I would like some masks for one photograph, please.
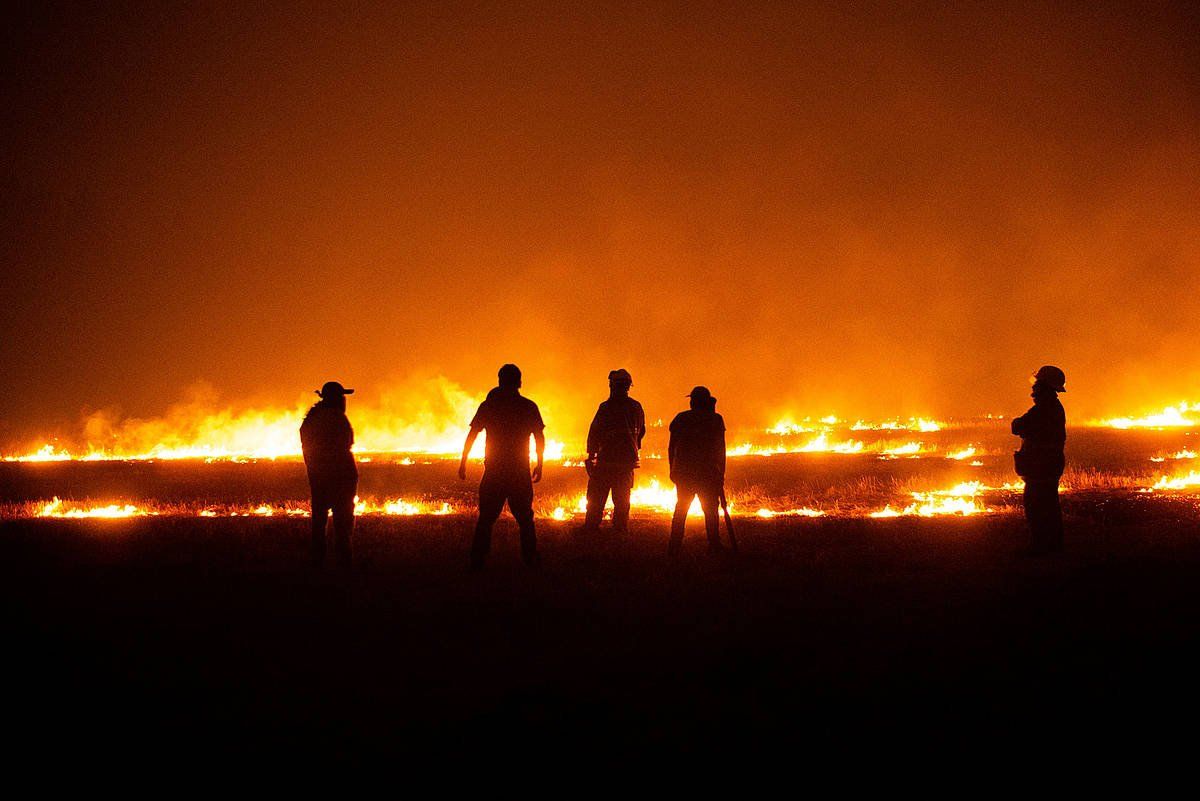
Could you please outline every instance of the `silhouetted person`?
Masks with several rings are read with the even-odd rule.
[[[313,562],[323,564],[326,552],[326,532],[328,517],[331,512],[336,555],[339,566],[349,567],[351,559],[351,538],[354,522],[354,510],[358,473],[351,450],[354,440],[353,430],[346,415],[346,395],[353,394],[354,390],[344,388],[339,382],[326,382],[317,393],[321,399],[309,409],[300,428],[301,443],[311,491],[311,537]]]
[[[587,440],[587,465],[588,474],[586,518],[580,530],[588,532],[597,530],[610,492],[613,500],[613,530],[619,534],[627,531],[634,471],[639,465],[639,453],[646,431],[644,411],[640,403],[628,396],[632,381],[630,373],[622,368],[609,373],[610,398],[600,404],[589,429]]]
[[[707,388],[698,385],[689,394],[691,409],[677,415],[670,424],[670,436],[668,452],[671,480],[676,484],[677,502],[673,515],[668,554],[677,555],[681,547],[687,514],[693,498],[698,497],[704,513],[709,553],[719,553],[724,551],[719,539],[719,498],[723,487],[726,461],[725,428],[723,418],[715,412],[716,400]]]
[[[532,505],[534,483],[541,480],[545,445],[544,426],[537,404],[520,395],[521,372],[514,364],[505,364],[498,372],[498,386],[490,391],[471,422],[460,461],[459,478],[465,480],[468,455],[480,431],[485,431],[485,467],[479,490],[479,514],[470,555],[471,569],[481,569],[490,550],[492,528],[502,511],[506,502],[520,529],[521,553],[526,564],[535,565],[538,561]],[[536,463],[531,476],[529,464],[529,442],[532,435],[536,448]]]
[[[1025,479],[1024,508],[1031,535],[1030,553],[1040,554],[1061,550],[1063,542],[1063,527],[1059,498],[1059,482],[1064,470],[1065,411],[1057,396],[1065,390],[1065,374],[1056,366],[1042,366],[1035,375],[1031,395],[1035,404],[1027,413],[1013,420],[1011,426],[1012,434],[1022,437],[1022,445],[1015,455],[1016,472]]]

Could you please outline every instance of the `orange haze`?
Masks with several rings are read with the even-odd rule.
[[[693,383],[712,386],[728,419],[766,427],[786,414],[879,417],[1017,412],[1027,405],[1025,375],[1045,361],[1066,368],[1072,419],[1139,414],[1200,397],[1200,93],[1200,30],[1194,5],[1158,3],[1108,10],[1088,4],[716,4],[459,4],[436,2],[369,6],[208,4],[153,12],[35,4],[9,22],[5,53],[4,259],[0,354],[7,394],[0,445],[22,446],[59,432],[80,440],[81,418],[109,438],[126,418],[157,419],[198,380],[216,388],[215,408],[301,410],[310,391],[331,377],[361,390],[361,408],[395,408],[401,429],[433,415],[457,437],[503,361],[521,364],[530,396],[543,402],[552,437],[576,443],[613,367],[629,367],[650,418],[670,418]]]

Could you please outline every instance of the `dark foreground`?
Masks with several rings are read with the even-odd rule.
[[[1175,725],[1196,720],[1200,661],[1193,649],[1200,626],[1200,530],[1185,516],[1148,520],[1111,510],[1072,517],[1067,554],[1039,561],[1021,557],[1020,519],[741,522],[742,558],[729,563],[707,559],[694,523],[681,561],[667,563],[663,522],[637,520],[629,538],[579,541],[564,524],[540,524],[545,565],[535,573],[520,565],[512,521],[501,522],[493,560],[482,576],[464,571],[469,519],[367,519],[357,530],[357,570],[346,582],[305,565],[305,520],[24,521],[0,523],[0,586],[10,699],[5,725],[25,735],[10,758],[135,759],[149,765],[193,763],[209,771],[237,764],[436,763],[505,760],[518,772],[561,757],[578,761],[703,757],[723,766],[773,760],[776,753],[814,766],[826,757],[858,760],[877,755],[937,758],[968,751],[1025,765],[1083,747],[1093,754],[1192,747]]]

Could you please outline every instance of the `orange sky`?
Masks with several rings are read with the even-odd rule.
[[[0,440],[78,420],[82,410],[119,405],[128,415],[158,414],[200,379],[231,401],[289,404],[328,377],[359,386],[367,397],[418,376],[441,375],[482,394],[504,360],[523,366],[529,388],[595,406],[609,368],[627,366],[651,415],[669,417],[693,383],[712,385],[726,415],[769,422],[783,409],[863,415],[1016,411],[1026,405],[1024,375],[1047,360],[1066,368],[1072,412],[1103,415],[1197,397],[1200,386],[1200,21],[1187,4],[1147,4],[1107,12],[1086,4],[908,4],[831,4],[804,9],[697,2],[592,6],[564,12],[559,4],[385,4],[349,16],[322,3],[270,12],[237,4],[199,4],[171,11],[34,9],[14,17],[5,35],[4,220],[0,364],[15,401],[1,418]]]

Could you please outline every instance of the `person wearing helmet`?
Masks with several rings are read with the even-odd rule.
[[[1031,536],[1030,553],[1043,554],[1061,550],[1063,542],[1063,527],[1059,496],[1059,482],[1064,471],[1065,421],[1065,411],[1057,395],[1065,391],[1065,374],[1059,367],[1042,366],[1034,375],[1031,396],[1035,403],[1028,412],[1012,421],[1011,432],[1022,439],[1021,448],[1014,455],[1016,472],[1025,480],[1023,500],[1025,513]]]
[[[609,398],[600,404],[589,429],[587,440],[587,459],[585,464],[588,474],[586,517],[580,531],[591,532],[598,530],[605,505],[611,492],[613,507],[613,530],[617,533],[627,532],[634,472],[639,465],[639,453],[646,430],[644,411],[640,403],[628,396],[633,381],[630,374],[625,368],[610,371],[608,378],[610,393]]]
[[[498,372],[498,385],[489,392],[471,422],[459,466],[459,478],[466,480],[468,456],[480,431],[486,431],[484,472],[479,487],[479,512],[470,555],[471,570],[481,570],[490,551],[492,530],[506,503],[519,526],[522,558],[527,565],[534,566],[541,560],[537,551],[533,511],[533,484],[541,480],[545,448],[544,425],[537,404],[520,394],[521,372],[515,364],[504,364]],[[530,436],[535,444],[536,466],[530,471]]]
[[[705,386],[697,386],[689,393],[690,409],[677,415],[671,422],[668,451],[671,479],[676,485],[677,501],[673,517],[668,552],[671,556],[677,555],[681,548],[687,514],[693,498],[698,497],[704,513],[709,554],[717,554],[724,551],[719,539],[718,506],[723,487],[726,461],[725,428],[722,416],[715,411],[716,399]]]
[[[336,556],[340,568],[349,567],[351,560],[351,535],[353,530],[355,502],[358,474],[351,448],[354,442],[353,430],[346,414],[346,396],[355,392],[331,380],[315,393],[321,398],[307,413],[300,428],[300,439],[311,492],[311,552],[314,565],[323,564],[326,552],[326,529],[331,513]]]

